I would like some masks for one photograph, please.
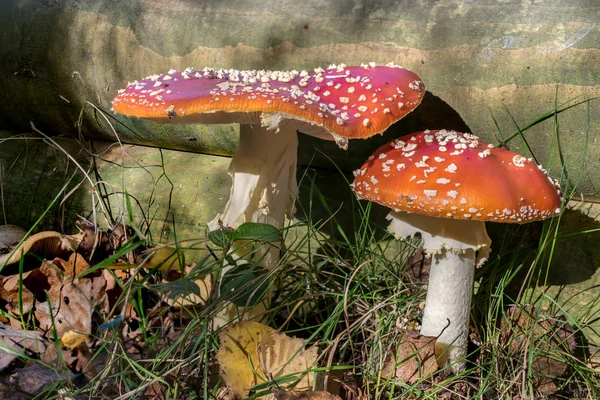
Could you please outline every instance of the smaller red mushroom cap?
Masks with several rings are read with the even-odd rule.
[[[328,69],[316,68],[313,72],[301,71],[250,71],[205,69],[198,71],[189,68],[182,72],[171,71],[167,74],[154,75],[129,84],[126,89],[120,90],[112,104],[113,110],[122,114],[166,122],[187,123],[201,122],[210,123],[260,123],[260,116],[266,113],[275,114],[283,119],[293,119],[320,127],[328,133],[345,138],[366,138],[383,131],[410,112],[420,103],[424,94],[424,85],[418,76],[410,71],[394,65],[380,66],[370,63],[359,66],[331,65]],[[314,136],[324,136],[319,132]]]
[[[355,174],[354,189],[358,197],[398,210],[430,216],[444,218],[501,222],[522,223],[548,218],[560,214],[561,194],[558,182],[549,177],[544,169],[519,154],[481,142],[476,135],[451,131],[441,130],[419,132],[399,138],[379,148]]]

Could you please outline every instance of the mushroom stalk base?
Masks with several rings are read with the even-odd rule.
[[[256,222],[270,224],[279,229],[283,229],[286,216],[291,218],[294,212],[294,204],[297,194],[296,172],[298,139],[296,130],[281,124],[278,129],[271,129],[258,125],[241,124],[239,146],[233,157],[228,171],[232,179],[230,197],[222,214],[217,215],[208,225],[210,231],[225,227],[236,228],[244,222]],[[260,265],[266,268],[274,268],[279,262],[279,246],[275,243],[266,244],[255,250],[251,244],[244,245],[244,241],[238,241],[232,245],[232,258],[239,264],[247,263],[249,258],[259,261]],[[259,319],[263,316],[270,303],[270,290],[262,302],[251,307],[238,307],[227,301],[213,319],[213,325],[215,329],[238,319],[244,320]],[[221,277],[234,266],[224,265],[221,273]]]
[[[436,354],[439,364],[444,365],[448,360],[452,363],[451,368],[455,374],[465,369],[465,362],[460,360],[466,355],[467,348],[468,330],[474,275],[475,252],[472,248],[459,253],[444,249],[440,253],[432,255],[428,289],[421,330],[422,335],[437,337],[436,346]]]
[[[487,234],[484,221],[443,219],[397,211],[392,211],[387,218],[391,221],[388,230],[399,239],[419,234],[423,242],[423,248],[426,254],[432,257],[428,289],[422,324],[421,335],[437,337],[436,352],[440,366],[450,361],[452,371],[457,373],[465,369],[463,358],[466,354],[470,309],[473,287],[474,268],[483,264],[489,255],[491,240]]]

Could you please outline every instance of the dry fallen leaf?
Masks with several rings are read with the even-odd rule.
[[[227,387],[221,387],[221,388],[217,390],[216,397],[217,400],[238,400],[239,398],[238,396]]]
[[[96,263],[102,261],[112,254],[110,241],[107,233],[99,229],[99,227],[93,222],[82,219],[75,222],[80,231],[80,233],[72,235],[79,241],[79,246],[76,251],[85,257],[84,258],[92,263]]]
[[[77,358],[73,351],[69,349],[64,349],[59,345],[55,342],[51,342],[47,347],[41,358],[43,362],[50,366],[52,368],[63,373],[68,373],[71,366],[74,365],[77,360]]]
[[[343,400],[338,396],[334,394],[325,391],[308,391],[296,393],[289,391],[285,391],[274,389],[273,394],[275,400]]]
[[[598,372],[600,372],[600,350],[597,346],[591,345],[589,347],[589,356],[587,364],[587,367],[594,370]]]
[[[103,276],[96,277],[98,287],[94,290],[94,283],[92,279],[87,277],[75,279],[65,273],[53,263],[44,262],[39,270],[47,277],[50,288],[47,292],[48,301],[36,304],[35,315],[40,323],[40,328],[48,331],[55,327],[60,339],[66,331],[74,331],[88,335],[91,331],[91,318],[97,299],[93,293],[100,291],[105,282]]]
[[[5,277],[4,278],[0,276],[0,298],[6,302],[6,309],[11,315],[16,316],[24,315],[32,310],[35,298],[34,294],[26,287],[19,283],[22,277],[23,281],[29,274],[29,272],[20,275],[18,274]]]
[[[230,301],[226,300],[221,300],[219,309],[213,314],[212,323],[213,330],[230,325],[232,321],[257,320],[261,319],[268,311],[267,301],[264,300],[257,304],[247,307],[239,307]]]
[[[166,397],[164,391],[159,382],[155,381],[148,386],[144,392],[144,398],[148,400],[161,400],[166,399]]]
[[[256,349],[257,343],[259,342],[261,334],[274,331],[274,329],[260,323],[253,321],[245,321],[233,324],[224,329],[219,333],[220,347],[216,357],[220,367],[220,372],[228,388],[238,396],[244,398],[248,396],[250,388],[263,380],[258,378],[254,372],[258,370],[258,355]]]
[[[501,322],[499,342],[500,347],[506,350],[510,356],[521,359],[525,351],[533,351],[533,357],[530,365],[533,372],[533,385],[541,394],[548,395],[555,393],[558,388],[551,378],[563,375],[567,372],[570,365],[562,361],[576,351],[575,330],[561,318],[554,316],[543,310],[537,310],[530,306],[522,307],[510,306]]]
[[[404,331],[396,344],[394,344],[386,356],[383,363],[381,374],[383,378],[394,378],[407,383],[412,384],[434,373],[438,367],[435,355],[435,337],[424,336],[412,331]]]
[[[180,266],[184,264],[183,255],[182,251],[177,248],[169,246],[158,246],[147,250],[140,255],[140,261],[145,259],[144,268],[149,269],[157,268],[162,271],[179,270]]]
[[[204,305],[208,300],[212,291],[212,275],[207,275],[198,279],[194,279],[193,281],[197,286],[199,290],[199,294],[191,293],[173,298],[169,296],[165,296],[165,302],[176,309],[180,309],[183,307],[198,305]],[[168,272],[163,280],[165,282],[172,282],[182,278],[182,274],[178,271],[172,270]],[[188,274],[196,265],[195,263],[184,266],[185,274]]]
[[[172,270],[179,271],[181,266],[184,262],[184,256],[181,250],[177,248],[163,245],[148,249],[139,254],[134,261],[120,261],[112,263],[107,267],[113,270],[119,270],[124,271],[137,268],[139,266],[151,270],[156,268],[161,271],[170,271]]]
[[[304,391],[311,388],[315,379],[315,372],[307,372],[315,365],[317,358],[317,347],[312,347],[304,350],[305,341],[278,333],[268,326],[252,321],[242,321],[224,329],[220,334],[221,347],[217,355],[222,375],[228,388],[238,396],[244,398],[248,396],[250,388],[259,383],[271,381],[284,376],[292,376],[297,379],[278,383],[279,387],[293,386],[294,391]],[[261,399],[272,399],[274,395],[261,396]]]
[[[77,276],[85,271],[90,268],[89,263],[85,260],[83,256],[77,253],[72,253],[69,257],[68,262],[58,257],[51,261],[59,267],[70,276],[74,277]]]
[[[111,247],[114,252],[127,243],[128,240],[132,238],[134,233],[132,229],[121,224],[117,224],[113,229],[108,238]],[[135,255],[132,250],[122,257],[126,260],[126,263],[131,264],[135,264]]]
[[[284,334],[272,331],[274,332],[266,332],[261,335],[257,345],[257,349],[259,366],[265,376],[270,380],[289,375],[302,379],[292,388],[296,391],[303,391],[312,389],[315,378],[315,372],[308,372],[303,376],[302,374],[311,369],[316,363],[318,352],[316,345],[305,350],[305,341],[302,339],[290,337]]]
[[[89,343],[90,339],[88,335],[84,334],[74,331],[68,331],[63,334],[61,339],[61,343],[63,347],[70,349],[75,349],[81,345]]]
[[[98,371],[95,366],[93,361],[93,356],[90,350],[86,344],[82,344],[76,349],[77,357],[76,370],[82,372],[87,380],[89,381],[98,375]]]
[[[17,369],[10,377],[10,383],[24,392],[34,395],[39,395],[39,391],[57,382],[66,380],[67,378],[62,374],[39,363],[33,363],[25,367]],[[67,370],[65,373],[72,377],[73,374]]]
[[[10,327],[0,323],[0,371],[7,367],[18,355],[30,355],[40,353],[44,353],[46,349],[46,343],[41,333],[34,331],[26,331]]]
[[[24,229],[18,226],[14,225],[0,225],[0,253],[5,253],[9,250],[15,247],[19,242],[27,233]]]

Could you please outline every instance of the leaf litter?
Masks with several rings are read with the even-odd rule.
[[[121,224],[104,232],[87,220],[78,222],[79,233],[67,236],[56,232],[41,232],[23,240],[22,230],[9,229],[10,235],[0,257],[3,265],[0,274],[0,370],[17,389],[31,394],[59,382],[76,385],[77,376],[83,377],[84,383],[92,381],[108,368],[113,368],[114,358],[106,345],[117,343],[132,361],[150,358],[181,340],[182,333],[194,318],[214,300],[214,274],[205,271],[198,273],[200,265],[194,262],[186,263],[180,248],[165,246],[132,246],[135,231]],[[253,321],[241,321],[218,330],[218,351],[209,355],[210,383],[218,387],[217,372],[223,386],[216,397],[220,399],[241,399],[250,396],[261,399],[290,400],[312,400],[339,399],[339,387],[343,387],[347,398],[362,399],[363,387],[347,374],[335,385],[329,384],[325,391],[319,342],[289,336],[268,325]],[[564,375],[569,367],[558,361],[554,349],[560,349],[569,354],[574,352],[574,330],[563,321],[545,313],[538,313],[532,318],[532,310],[509,310],[501,324],[500,341],[507,351],[519,359],[533,342],[546,342],[546,346],[539,347],[531,367],[535,376],[536,390],[547,395],[557,392],[552,377]],[[375,373],[382,379],[399,381],[409,385],[428,383],[437,386],[444,378],[438,368],[434,352],[435,338],[418,335],[408,327],[388,336]],[[162,376],[143,387],[146,398],[162,399],[166,397],[165,385],[174,384],[170,376]],[[190,376],[194,376],[194,369],[187,365],[180,368]],[[230,232],[222,241],[233,241],[237,232]],[[256,275],[251,269],[247,279],[242,273],[244,282],[251,281]],[[453,393],[467,392],[458,383]],[[189,329],[212,329],[210,324]],[[150,329],[161,333],[157,336],[149,336]],[[441,392],[441,399],[451,392]],[[422,262],[420,269],[428,269]],[[222,298],[219,304],[228,304]]]

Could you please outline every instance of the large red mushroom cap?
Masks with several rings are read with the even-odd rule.
[[[355,172],[354,190],[359,197],[381,204],[393,209],[442,218],[501,222],[522,223],[543,219],[557,215],[560,211],[561,204],[560,187],[542,168],[523,156],[482,142],[475,135],[441,130],[419,132],[397,139],[377,150],[360,169]]]
[[[249,71],[204,69],[199,72],[189,68],[182,72],[171,71],[167,74],[154,75],[129,84],[126,89],[120,90],[113,102],[113,110],[123,114],[165,122],[188,123],[230,123],[261,124],[274,128],[287,120],[293,120],[302,132],[329,139],[351,138],[367,138],[383,131],[410,112],[420,103],[424,94],[424,85],[418,76],[412,72],[394,65],[380,66],[371,63],[360,66],[333,65],[326,69],[317,68],[313,72],[301,71]]]

